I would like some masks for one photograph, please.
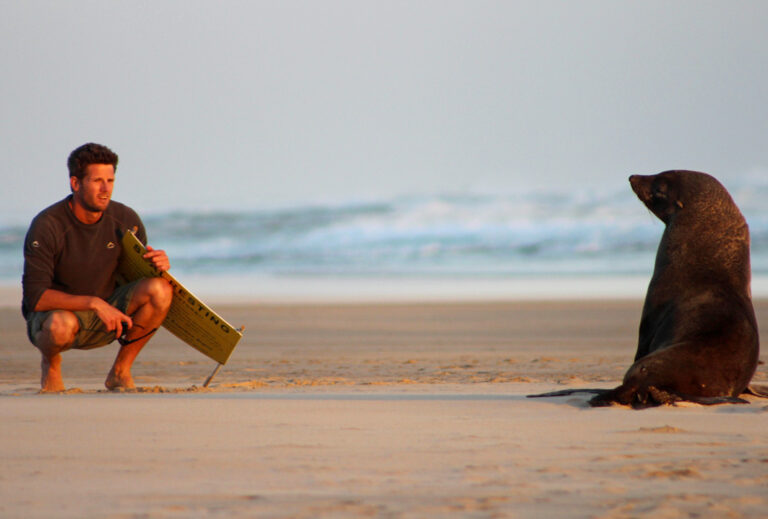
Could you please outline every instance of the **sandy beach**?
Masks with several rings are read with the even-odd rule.
[[[591,300],[577,301],[285,304],[216,305],[222,316],[247,332],[230,360],[206,390],[201,387],[215,364],[162,329],[133,365],[138,393],[107,393],[102,384],[118,347],[64,354],[63,371],[67,394],[39,395],[39,354],[27,341],[18,308],[0,308],[0,433],[1,437],[0,518],[69,517],[76,518],[289,517],[560,517],[591,518],[764,517],[768,506],[768,401],[749,397],[750,404],[709,407],[686,405],[637,411],[620,407],[589,409],[584,396],[527,400],[528,393],[575,387],[610,387],[617,384],[633,358],[641,300]],[[768,329],[768,301],[755,304],[763,330]],[[761,363],[755,379],[768,382],[768,368]]]

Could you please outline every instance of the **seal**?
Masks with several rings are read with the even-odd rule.
[[[633,175],[629,179],[633,191],[649,210],[665,224],[642,312],[637,349],[633,363],[625,374],[622,384],[611,390],[569,390],[532,396],[558,396],[584,391],[597,394],[588,402],[592,407],[619,404],[642,408],[682,401],[690,401],[702,404],[749,403],[738,396],[746,391],[761,396],[768,396],[766,388],[749,385],[758,363],[759,346],[758,327],[751,299],[750,239],[747,223],[728,192],[714,177],[702,172],[675,170],[652,175]]]

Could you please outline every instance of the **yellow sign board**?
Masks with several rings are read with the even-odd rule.
[[[180,339],[207,356],[222,364],[226,363],[238,342],[242,337],[242,333],[234,328],[187,289],[170,274],[156,269],[151,263],[142,257],[148,251],[132,231],[126,231],[122,239],[122,254],[117,271],[119,283],[123,284],[150,277],[161,277],[169,282],[174,290],[171,306],[162,326]]]

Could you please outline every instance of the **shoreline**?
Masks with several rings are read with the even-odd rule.
[[[222,276],[180,276],[176,278],[191,292],[208,304],[224,305],[279,304],[410,303],[493,302],[590,301],[600,300],[635,301],[644,299],[650,277],[645,275],[621,276],[577,276],[573,275],[541,276],[371,276],[367,277],[347,276],[274,276],[260,275]],[[21,282],[0,281],[0,308],[19,308],[21,299]],[[768,299],[768,276],[758,276],[751,281],[754,301]]]
[[[189,291],[209,304],[225,305],[238,304],[317,304],[360,303],[364,304],[410,302],[487,302],[582,300],[596,300],[603,299],[624,300],[643,299],[648,281],[646,276],[553,276],[549,277],[529,276],[512,277],[496,276],[391,276],[387,275],[362,277],[354,276],[282,276],[257,275],[221,276],[181,276],[177,278]],[[0,282],[0,308],[19,307],[22,293],[20,283]]]

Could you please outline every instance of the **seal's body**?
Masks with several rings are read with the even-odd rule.
[[[631,186],[638,197],[666,226],[658,249],[653,276],[649,285],[643,309],[634,364],[628,369],[621,386],[592,398],[589,404],[597,406],[618,403],[641,407],[683,400],[699,401],[705,403],[734,400],[747,388],[757,366],[759,348],[757,324],[751,300],[750,283],[750,243],[747,223],[726,189],[711,175],[690,171],[667,171],[654,176],[630,176]]]
[[[589,402],[594,407],[617,403],[642,408],[684,400],[703,404],[748,403],[738,396],[745,392],[768,398],[768,387],[748,385],[757,367],[759,348],[758,328],[751,299],[750,239],[746,221],[727,191],[716,179],[704,173],[689,171],[667,171],[656,175],[630,177],[631,186],[638,197],[665,225],[643,309],[635,358],[620,386],[613,389],[583,389],[556,391],[530,397],[562,396],[583,392],[596,394]]]

